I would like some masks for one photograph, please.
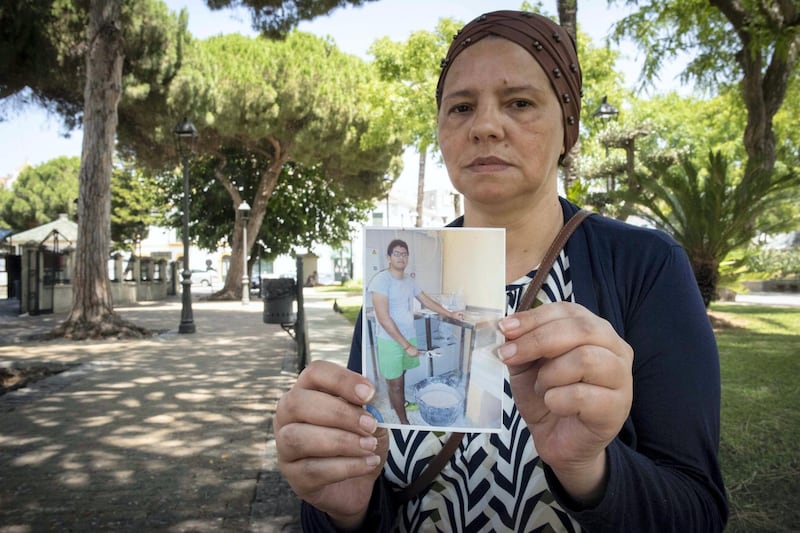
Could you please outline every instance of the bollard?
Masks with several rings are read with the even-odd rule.
[[[295,340],[297,348],[297,358],[296,365],[298,373],[302,371],[308,363],[309,347],[303,300],[303,285],[290,278],[280,278],[276,279],[263,279],[261,289],[264,303],[263,316],[263,323],[278,324]],[[298,280],[303,278],[302,256],[297,257],[297,272]],[[296,299],[297,303],[297,313],[293,309],[293,303]]]
[[[293,308],[293,302],[295,298],[295,280],[290,278],[280,278],[278,279],[270,279],[264,280],[263,301],[264,299],[263,322],[271,324],[287,324],[296,322],[296,317]]]
[[[298,308],[297,326],[296,329],[297,334],[296,339],[298,347],[298,372],[302,372],[307,365],[310,352],[309,343],[307,332],[307,323],[305,319],[305,315],[303,295],[303,285],[302,280],[304,279],[303,264],[303,258],[299,253],[296,257],[296,273],[298,281],[296,285]]]

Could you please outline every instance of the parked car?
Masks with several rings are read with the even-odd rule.
[[[214,270],[208,270],[192,269],[191,281],[193,285],[198,284],[205,287],[212,287],[219,284],[221,281],[219,274]]]

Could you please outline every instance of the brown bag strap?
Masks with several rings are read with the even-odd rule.
[[[548,275],[555,261],[569,238],[578,226],[589,216],[594,213],[585,209],[581,209],[568,220],[561,229],[551,244],[544,256],[537,271],[522,298],[518,307],[517,311],[524,311],[530,309],[537,295]]]
[[[593,212],[581,209],[571,217],[561,229],[548,249],[524,295],[516,311],[523,311],[529,309],[538,293],[560,252],[575,229]],[[453,432],[436,456],[432,458],[423,471],[414,481],[403,489],[401,493],[403,501],[409,501],[416,497],[424,488],[428,487],[454,454],[465,434],[461,432]]]
[[[441,449],[429,462],[421,474],[402,490],[402,502],[409,501],[416,497],[422,490],[430,485],[433,480],[441,471],[449,460],[454,454],[460,443],[465,433],[461,432],[453,432]]]

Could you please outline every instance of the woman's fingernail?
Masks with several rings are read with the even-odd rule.
[[[499,322],[499,326],[502,331],[509,331],[518,328],[520,325],[520,321],[515,318],[512,317],[508,318],[504,318]]]
[[[377,427],[377,423],[376,419],[371,416],[367,415],[361,415],[359,422],[361,427],[370,433],[373,433]]]
[[[371,455],[367,457],[366,458],[366,462],[368,466],[373,466],[371,467],[377,466],[379,465],[381,460],[380,456],[376,455]]]
[[[355,386],[355,393],[364,403],[368,403],[372,399],[374,392],[374,388],[365,384],[361,383]]]
[[[514,343],[506,343],[498,348],[498,354],[501,359],[505,360],[513,356],[517,353],[517,345]]]
[[[360,437],[360,447],[365,450],[372,451],[376,450],[377,444],[377,438],[371,436],[367,437]]]

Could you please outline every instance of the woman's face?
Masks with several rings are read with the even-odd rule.
[[[516,205],[528,205],[537,196],[556,194],[558,159],[563,150],[563,129],[561,108],[549,80],[538,62],[522,47],[503,38],[487,37],[469,47],[456,57],[444,81],[440,111],[438,117],[438,133],[441,150],[453,185],[471,204],[512,208]]]

